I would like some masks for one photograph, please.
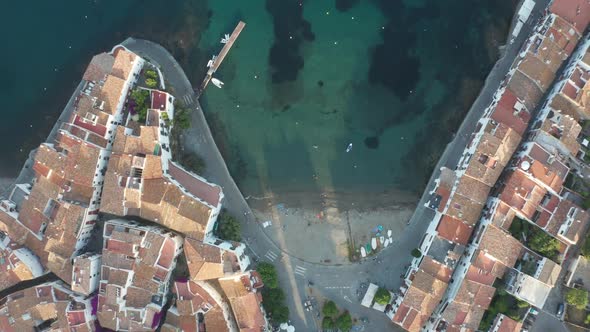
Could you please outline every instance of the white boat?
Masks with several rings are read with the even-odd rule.
[[[361,253],[361,257],[364,257],[362,258],[366,257],[366,250],[363,245],[360,249]]]
[[[346,149],[346,151],[347,153],[351,151],[352,149],[353,144],[351,143],[349,143]]]
[[[377,240],[376,238],[372,238],[371,243],[372,249],[375,250],[376,250],[377,246]]]
[[[379,238],[379,242],[382,246],[385,241],[385,237],[384,236],[380,236]]]
[[[388,246],[390,242],[389,239],[386,239],[383,244],[384,247],[387,247]]]
[[[224,84],[223,82],[216,78],[212,78],[211,81],[213,84],[219,88],[222,88]]]
[[[390,230],[387,231],[387,236],[391,238],[392,234],[392,231]]]

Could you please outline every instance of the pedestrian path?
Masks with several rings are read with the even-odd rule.
[[[268,259],[269,261],[273,262],[277,259],[278,255],[275,253],[271,251],[268,251],[265,255],[264,257]]]
[[[192,105],[194,101],[192,93],[185,95],[181,98],[183,100],[184,104],[188,106]]]
[[[295,270],[295,274],[297,274],[304,277],[305,276],[306,268],[300,266],[296,266]]]

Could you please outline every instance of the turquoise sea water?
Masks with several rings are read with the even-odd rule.
[[[5,50],[0,57],[1,89],[5,118],[0,124],[3,135],[0,171],[3,176],[15,174],[28,150],[38,144],[47,133],[93,54],[108,49],[129,35],[151,39],[168,47],[179,60],[194,83],[200,82],[208,58],[222,47],[219,41],[241,19],[248,24],[216,76],[226,83],[222,90],[210,85],[202,100],[203,107],[232,173],[245,193],[297,191],[346,191],[381,192],[393,189],[420,192],[432,168],[478,92],[497,55],[497,46],[503,43],[515,1],[473,0],[366,0],[311,0],[119,1],[112,0],[49,2],[37,0],[37,4],[13,2],[6,4],[0,26],[5,32]],[[354,144],[351,153],[344,152],[349,143]]]

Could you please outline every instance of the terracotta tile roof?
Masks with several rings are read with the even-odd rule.
[[[578,32],[583,33],[587,26],[590,21],[590,3],[584,0],[557,0],[553,1],[549,10],[553,13],[563,18],[569,22],[575,27]]]
[[[580,149],[580,144],[576,141],[582,129],[579,123],[571,116],[562,114],[558,112],[549,111],[548,116],[543,122],[540,129],[556,139],[562,144],[572,156],[576,156]]]
[[[560,236],[572,243],[577,243],[584,236],[582,234],[589,219],[589,215],[587,211],[584,210],[568,199],[562,199],[559,203],[555,212],[550,219],[546,229],[549,233],[555,236]],[[559,233],[560,227],[564,224],[570,222],[571,217],[571,223],[564,233]]]
[[[110,74],[115,60],[113,56],[105,52],[93,56],[82,78],[87,81],[92,81],[96,82],[104,80],[106,75]]]
[[[217,306],[212,309],[208,311],[204,318],[205,324],[207,331],[229,332],[229,328],[225,319],[223,313],[222,309],[218,306]]]
[[[424,256],[421,262],[419,267],[421,270],[437,279],[447,283],[450,281],[452,273],[452,269],[446,265],[443,264],[435,260],[429,256]]]
[[[45,323],[44,329],[60,331],[70,330],[83,331],[90,331],[94,324],[94,320],[89,316],[84,316],[84,309],[91,303],[78,297],[68,291],[65,285],[60,282],[52,282],[43,284],[18,291],[7,296],[0,307],[0,329],[4,332],[31,331],[36,330]]]
[[[492,330],[493,328],[495,332],[520,332],[522,328],[522,323],[514,320],[504,315],[499,313],[495,319],[492,325]]]
[[[528,218],[533,220],[533,216],[539,207],[541,202],[547,193],[547,189],[536,184],[532,179],[528,178],[527,174],[519,168],[518,170],[509,172],[504,184],[499,198],[508,205]]]
[[[121,48],[116,50],[114,61],[112,68],[112,75],[113,75],[123,80],[127,80],[133,68],[133,63],[139,58],[135,54],[124,49]]]
[[[525,105],[528,109],[533,109],[537,106],[543,95],[544,91],[539,88],[536,84],[522,73],[517,70],[509,81],[507,88],[520,100],[522,100]]]
[[[116,132],[115,140],[113,144],[113,153],[128,154],[134,155],[141,154],[153,154],[158,143],[159,127],[141,126],[139,136],[129,135],[124,135],[124,127],[118,125]]]
[[[494,259],[500,262],[507,267],[513,267],[522,254],[524,248],[521,242],[516,239],[509,234],[492,225],[488,225],[486,228],[480,241],[479,249]]]
[[[473,265],[470,265],[468,269],[467,273],[464,280],[468,280],[481,284],[492,286],[496,278],[496,276],[492,275],[491,272],[487,272]]]
[[[231,279],[219,279],[219,284],[229,301],[235,318],[240,331],[260,331],[265,325],[265,320],[261,310],[259,298],[254,293],[247,289],[243,282],[239,279],[233,278]]]
[[[525,156],[519,164],[520,168],[524,170],[523,162],[526,161],[530,167],[528,171],[532,176],[548,186],[556,192],[559,192],[564,181],[567,176],[569,169],[563,162],[551,154],[536,143],[528,145],[528,151]]]
[[[112,75],[108,75],[100,91],[100,101],[104,101],[104,112],[113,115],[117,113],[120,101],[124,98],[123,94],[125,81],[119,78]]]
[[[519,101],[517,97],[507,88],[502,95],[494,111],[491,116],[492,119],[500,123],[502,123],[508,126],[514,130],[521,136],[523,136],[531,117],[529,112],[525,105]]]
[[[483,208],[483,204],[474,201],[462,195],[454,194],[451,198],[446,214],[462,221],[469,225],[475,225],[479,219],[481,212]]]
[[[197,280],[201,280],[216,279],[221,277],[224,275],[220,249],[214,246],[206,245],[199,241],[188,238],[185,241],[185,246],[184,248],[190,273],[192,279]]]
[[[169,163],[169,171],[170,175],[184,187],[190,193],[207,203],[211,206],[216,207],[221,204],[221,187],[206,182],[192,174],[176,164],[172,162],[173,163]]]
[[[437,231],[439,236],[449,241],[460,244],[465,245],[467,244],[473,230],[473,227],[464,223],[459,220],[454,218],[447,215],[443,215],[443,217],[437,227]]]
[[[540,271],[537,271],[537,274],[535,276],[538,280],[552,287],[555,285],[558,280],[561,269],[560,265],[550,260],[551,259],[543,258],[543,265]]]
[[[491,188],[488,185],[469,176],[462,176],[459,181],[455,193],[455,195],[459,194],[470,199],[475,202],[483,205],[487,200],[489,192]]]

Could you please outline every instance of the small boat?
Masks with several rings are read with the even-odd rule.
[[[387,236],[390,237],[392,236],[392,231],[390,230],[387,231]]]
[[[222,88],[224,84],[223,82],[216,78],[212,78],[211,81],[213,84],[219,88]]]
[[[384,247],[386,247],[390,244],[390,240],[388,239],[386,239],[383,244]]]
[[[352,149],[353,144],[351,143],[349,143],[346,149],[346,151],[347,153],[351,151]]]
[[[363,247],[360,248],[361,253],[361,257],[364,257],[362,258],[366,257],[366,253],[367,255],[365,248]]]
[[[379,242],[382,246],[385,241],[385,237],[384,236],[380,236],[379,238]]]
[[[375,250],[376,250],[377,246],[377,240],[376,238],[372,238],[371,243],[372,249]]]

